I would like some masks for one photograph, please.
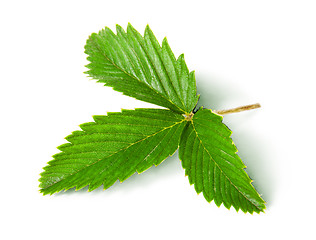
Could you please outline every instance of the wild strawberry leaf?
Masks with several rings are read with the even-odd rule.
[[[45,167],[40,179],[40,191],[44,194],[51,194],[72,188],[80,189],[88,185],[90,192],[102,185],[105,190],[118,180],[123,181],[136,172],[141,173],[153,165],[157,165],[175,152],[180,145],[179,155],[186,174],[189,178],[190,183],[194,185],[197,193],[203,192],[204,197],[209,202],[213,200],[219,206],[223,203],[226,208],[233,206],[237,211],[240,209],[245,212],[262,212],[265,208],[265,203],[251,184],[251,180],[244,170],[245,166],[237,154],[237,149],[230,138],[231,132],[222,122],[222,117],[206,109],[200,109],[195,114],[193,110],[198,100],[194,72],[189,72],[182,54],[176,59],[166,39],[164,39],[161,47],[148,25],[142,37],[129,23],[126,32],[117,24],[117,35],[108,28],[101,30],[98,34],[94,33],[90,36],[85,47],[90,62],[87,66],[89,76],[122,93],[131,97],[168,108],[164,110],[160,109],[147,109],[125,110],[119,113],[110,113],[106,116],[94,116],[94,122],[79,125],[83,131],[75,131],[66,138],[69,142],[58,147],[61,152],[54,155],[54,159]]]
[[[200,109],[187,124],[182,134],[180,143],[179,156],[186,174],[188,176],[190,184],[194,184],[195,189],[197,193],[203,192],[205,199],[209,202],[213,200],[218,207],[223,203],[225,207],[229,209],[232,205],[237,211],[240,209],[245,212],[250,212],[250,213],[263,211],[265,208],[264,202],[251,184],[252,181],[244,170],[245,166],[237,154],[237,150],[230,136],[232,132],[222,123],[222,117],[213,113],[207,109]]]
[[[89,76],[103,83],[107,86],[111,86],[115,90],[122,92],[126,95],[133,97],[137,99],[168,108],[179,113],[190,113],[197,103],[196,87],[194,71],[190,73],[185,63],[183,53],[177,60],[175,57],[165,37],[161,47],[150,28],[147,25],[143,38],[129,23],[126,33],[118,24],[116,30],[118,34],[114,34],[109,28],[102,29],[98,34],[94,33],[88,38],[85,48],[85,52],[89,55],[87,59],[91,62],[86,66],[91,70],[87,71]]]
[[[89,185],[89,192],[95,189],[103,184],[105,190],[118,180],[123,181],[136,172],[141,173],[153,165],[157,166],[165,159],[176,151],[178,147],[181,133],[185,124],[184,117],[169,110],[155,109],[137,109],[135,110],[124,110],[120,113],[110,113],[106,116],[94,116],[94,122],[82,124],[81,126],[82,131],[75,131],[66,138],[69,142],[58,147],[62,152],[58,153],[54,156],[54,160],[50,161],[41,175],[40,181],[41,192],[44,194],[52,194],[57,192],[75,187],[79,189]]]

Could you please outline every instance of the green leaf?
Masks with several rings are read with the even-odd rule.
[[[238,211],[240,208],[243,212],[258,213],[265,209],[264,202],[251,184],[251,180],[244,170],[245,166],[237,154],[237,150],[231,138],[231,132],[222,122],[222,117],[213,113],[207,109],[200,109],[186,125],[181,138],[179,156],[186,174],[188,176],[190,184],[194,184],[195,189],[197,193],[203,192],[205,199],[209,202],[213,200],[218,207],[223,203],[225,207],[229,209],[232,205]]]
[[[178,113],[190,113],[197,103],[198,97],[196,94],[196,85],[194,72],[189,72],[184,59],[183,55],[176,59],[165,37],[161,47],[148,25],[146,29],[143,37],[129,24],[126,32],[117,24],[116,35],[108,28],[101,30],[98,34],[94,33],[88,38],[85,48],[85,53],[89,55],[87,59],[91,62],[87,66],[89,76],[103,83],[107,86],[111,86],[114,90],[119,91],[128,96],[144,101],[168,108]]]
[[[148,169],[153,165],[157,166],[165,159],[176,151],[178,147],[181,134],[186,122],[183,116],[175,113],[169,110],[155,109],[138,109],[134,110],[124,110],[120,113],[110,113],[106,116],[94,116],[95,122],[87,123],[80,125],[82,131],[75,131],[66,138],[69,142],[58,147],[62,151],[54,156],[54,160],[50,161],[41,174],[40,182],[41,192],[44,194],[50,194],[76,187],[77,190],[89,185],[89,192],[95,189],[103,184],[105,189],[109,187],[119,179],[122,182],[136,172],[140,173]]]
[[[205,199],[209,202],[213,200],[218,207],[223,203],[228,210],[232,206],[237,210],[251,213],[264,211],[265,203],[251,184],[251,180],[244,170],[245,166],[237,154],[237,149],[231,139],[231,132],[222,122],[222,117],[209,110],[203,108],[193,113],[199,97],[196,93],[195,73],[189,71],[182,54],[176,59],[166,39],[160,45],[149,27],[146,27],[144,37],[140,34],[129,24],[126,32],[117,24],[116,35],[108,28],[101,30],[98,34],[94,33],[88,39],[84,50],[90,62],[87,66],[89,76],[128,96],[151,103],[168,108],[167,110],[157,109],[147,109],[123,110],[119,113],[110,113],[106,116],[94,116],[94,122],[87,123],[80,125],[82,131],[75,131],[66,138],[69,142],[58,147],[61,152],[54,155],[41,174],[40,187],[43,194],[51,194],[72,188],[80,189],[88,185],[89,192],[102,185],[105,190],[118,180],[123,181],[136,172],[141,173],[153,165],[157,166],[170,155],[174,153],[180,145],[179,156],[190,184],[194,184],[197,193],[203,192]]]

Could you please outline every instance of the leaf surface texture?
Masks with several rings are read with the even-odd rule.
[[[147,26],[143,36],[129,24],[126,31],[117,24],[116,33],[108,28],[92,34],[88,39],[85,46],[85,52],[88,56],[87,74],[94,79],[128,96],[167,108],[168,109],[144,109],[126,110],[116,113],[110,113],[106,116],[94,116],[94,122],[87,123],[80,125],[82,130],[74,132],[65,139],[69,142],[58,147],[61,152],[54,155],[41,174],[40,186],[42,194],[51,194],[72,188],[80,189],[88,185],[89,192],[103,185],[105,190],[118,180],[122,182],[136,172],[141,173],[154,165],[158,165],[179,148],[179,156],[186,174],[198,194],[202,192],[207,202],[214,201],[217,206],[223,205],[229,209],[232,205],[238,212],[239,208],[244,212],[262,212],[265,208],[265,203],[251,184],[252,181],[244,170],[245,166],[237,154],[237,150],[231,138],[231,132],[222,122],[222,117],[214,113],[210,110],[201,108],[195,113],[194,109],[198,100],[194,70],[190,72],[185,62],[183,53],[177,59],[171,49],[166,38],[159,44],[151,29]]]
[[[144,101],[168,108],[179,113],[190,113],[197,103],[198,99],[196,92],[196,85],[194,72],[189,72],[183,54],[176,59],[165,37],[161,46],[148,25],[145,30],[144,36],[142,36],[129,24],[126,32],[117,24],[116,35],[108,28],[101,30],[98,34],[94,33],[88,38],[85,48],[85,53],[89,55],[87,59],[91,62],[86,66],[90,69],[87,72],[89,76],[103,83],[107,86],[111,86],[115,90],[122,92],[126,95]]]
[[[209,202],[214,200],[215,204],[219,206],[223,203],[228,210],[232,205],[237,211],[240,209],[245,212],[255,212],[259,213],[265,209],[264,202],[251,184],[251,180],[244,170],[245,166],[237,154],[237,149],[230,138],[231,132],[222,122],[222,117],[213,113],[207,109],[200,109],[193,117],[192,121],[188,122],[182,134],[180,145],[179,156],[186,174],[188,176],[190,184],[194,184],[195,189],[197,193],[203,192],[205,199]]]
[[[50,194],[75,187],[79,189],[89,185],[89,192],[95,189],[103,184],[105,189],[109,187],[118,180],[123,181],[136,172],[140,173],[154,165],[159,165],[162,161],[175,152],[178,147],[182,131],[185,125],[184,117],[169,110],[157,109],[137,109],[135,110],[124,110],[120,113],[110,113],[106,116],[95,116],[93,122],[80,125],[82,131],[76,131],[67,137],[68,143],[59,146],[61,152],[54,155],[54,160],[50,161],[41,175],[40,181],[41,192],[44,194]]]

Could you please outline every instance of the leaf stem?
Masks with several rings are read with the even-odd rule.
[[[257,103],[255,104],[254,104],[242,106],[239,107],[226,110],[214,110],[213,112],[217,114],[222,115],[228,114],[235,113],[243,111],[245,111],[253,109],[259,108],[262,106],[258,103]]]

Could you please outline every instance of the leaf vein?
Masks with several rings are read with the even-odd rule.
[[[260,208],[258,206],[248,199],[248,197],[238,189],[236,185],[231,182],[230,178],[228,178],[228,177],[218,165],[215,160],[214,160],[212,156],[205,147],[203,143],[202,142],[202,141],[198,135],[198,133],[195,128],[193,122],[192,125],[197,137],[204,148],[210,157],[218,168],[224,175],[234,187],[246,200],[250,202],[260,211]]]

